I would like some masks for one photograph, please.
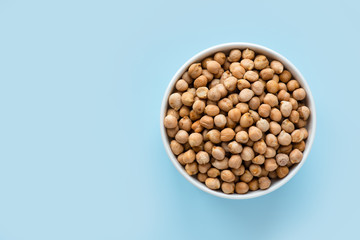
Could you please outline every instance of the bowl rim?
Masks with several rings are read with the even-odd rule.
[[[312,147],[315,138],[316,128],[316,111],[314,99],[309,86],[306,80],[298,69],[286,58],[277,52],[264,46],[258,44],[243,42],[230,42],[216,45],[208,48],[196,54],[183,64],[174,75],[168,85],[164,94],[161,106],[160,119],[160,128],[162,141],[168,156],[175,167],[188,181],[198,188],[205,192],[221,198],[234,199],[248,199],[263,196],[272,192],[278,189],[285,184],[296,175],[307,159]],[[228,51],[235,48],[244,49],[249,48],[255,51],[255,52],[263,54],[279,61],[283,64],[286,69],[290,71],[295,78],[306,91],[307,95],[308,106],[312,112],[308,124],[309,134],[306,143],[306,147],[303,153],[303,159],[297,166],[293,167],[286,177],[277,181],[276,184],[272,184],[268,189],[252,191],[245,194],[226,194],[220,191],[212,190],[206,187],[207,186],[193,177],[187,174],[184,168],[177,160],[170,147],[170,143],[163,123],[168,104],[168,99],[173,89],[176,82],[192,63],[201,61],[202,59],[219,51]]]

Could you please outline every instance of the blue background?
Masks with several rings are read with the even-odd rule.
[[[0,0],[0,224],[0,240],[97,239],[319,239],[356,238],[358,230],[360,209],[359,180],[360,159],[359,154],[359,124],[360,6],[357,1],[230,1],[221,3],[216,1],[38,1]],[[299,173],[287,184],[273,193],[256,199],[237,201],[217,198],[200,191],[185,180],[172,165],[166,154],[161,141],[159,126],[159,115],[162,96],[172,76],[185,61],[201,50],[217,44],[234,41],[254,42],[271,48],[285,56],[295,64],[308,80],[316,101],[318,122],[316,139],[308,160]]]

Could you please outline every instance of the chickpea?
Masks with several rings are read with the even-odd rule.
[[[249,170],[245,170],[244,174],[240,177],[240,180],[247,183],[251,181],[253,179],[253,175],[251,174]]]
[[[269,173],[268,170],[267,172],[263,166],[262,169],[260,177],[267,177]]]
[[[251,175],[256,177],[260,176],[261,172],[261,167],[259,165],[255,164],[251,164],[249,167],[249,172],[250,170]]]
[[[185,154],[182,153],[178,155],[177,158],[178,162],[182,165],[186,165],[185,164],[183,161],[183,155]]]
[[[217,160],[223,160],[225,157],[225,151],[222,147],[216,146],[214,146],[212,150],[212,156]]]
[[[301,141],[300,143],[295,143],[293,144],[293,148],[296,149],[300,150],[301,152],[305,150],[305,145],[306,147],[305,141]]]
[[[181,119],[180,118],[179,124],[179,128],[188,132],[189,131],[191,130],[192,122],[189,118],[189,117],[186,116],[184,117]]]
[[[209,61],[207,61],[207,63],[206,67],[209,72],[213,74],[218,74],[221,68],[221,66],[217,61],[211,60]]]
[[[216,61],[221,65],[222,65],[224,64],[226,59],[226,55],[222,52],[217,52],[216,54],[215,52],[214,59]]]
[[[300,128],[299,130],[302,132],[303,136],[303,138],[304,140],[308,138],[308,132],[306,128]]]
[[[286,119],[282,122],[281,127],[282,129],[288,133],[291,133],[295,130],[295,126],[294,125],[290,120]]]
[[[278,153],[283,153],[289,155],[292,150],[292,145],[290,144],[291,145],[283,146],[279,147],[277,150]]]
[[[250,82],[244,79],[240,79],[239,81],[238,79],[237,86],[237,87],[240,91],[247,88],[250,88],[251,86]]]
[[[240,119],[240,126],[245,128],[250,127],[253,123],[253,119],[250,114],[251,113],[246,113],[242,115]]]
[[[294,110],[298,109],[298,104],[297,100],[293,99],[295,98],[290,98],[289,101],[292,105],[292,109]]]
[[[243,74],[244,79],[248,80],[250,82],[254,82],[258,80],[259,78],[259,74],[255,71],[250,70],[250,71],[245,72],[244,76]]]
[[[286,101],[282,101],[280,105],[280,110],[282,114],[283,117],[289,117],[291,113],[292,109],[292,104],[290,102]]]
[[[203,69],[202,71],[202,75],[203,75],[207,78],[208,82],[214,79],[212,78],[214,77],[212,73],[210,73],[207,69]]]
[[[264,103],[270,105],[272,107],[274,107],[278,105],[278,99],[274,94],[268,93],[267,93],[264,98]]]
[[[304,138],[304,136],[303,132],[298,129],[294,130],[291,134],[292,142],[297,143],[301,142]]]
[[[211,57],[206,57],[206,58],[202,60],[201,64],[202,68],[206,68],[207,66],[207,62],[213,60],[213,58]]]
[[[269,116],[270,114],[271,109],[270,105],[266,104],[261,104],[258,109],[258,112],[261,117],[265,117],[265,118]]]
[[[193,121],[199,120],[202,116],[202,114],[199,114],[193,110],[191,110],[189,114],[190,119]]]
[[[188,72],[185,72],[182,76],[181,78],[185,80],[188,84],[191,84],[193,81]]]
[[[172,140],[170,144],[170,147],[172,151],[175,155],[178,155],[184,151],[184,147],[179,143],[175,140]]]
[[[277,93],[279,90],[279,85],[276,81],[272,80],[268,81],[266,84],[266,88],[269,93]]]
[[[274,76],[274,70],[270,68],[267,68],[260,71],[260,76],[262,79],[266,81],[269,80],[273,79]],[[273,81],[275,80],[271,80]]]
[[[195,112],[199,114],[202,114],[203,113],[205,108],[205,104],[204,102],[200,100],[196,100],[193,105],[192,107]]]
[[[234,77],[239,78],[237,79],[243,78],[243,77],[245,73],[245,69],[241,66],[239,62],[234,62],[232,63],[231,63],[229,67],[230,71]]]
[[[176,134],[179,130],[179,127],[177,126],[174,128],[170,128],[166,129],[166,131],[169,137],[173,138],[173,136],[174,138]]]
[[[183,162],[186,164],[194,162],[196,155],[194,151],[195,150],[190,149],[186,151],[183,155]]]
[[[257,141],[261,139],[262,137],[262,131],[258,128],[254,126],[251,126],[249,129],[249,138],[253,141]]]
[[[251,161],[255,156],[255,154],[252,148],[247,146],[245,147],[244,147],[242,152],[241,153],[241,158],[245,161]]]
[[[293,109],[289,117],[289,120],[294,123],[298,123],[300,116],[299,112],[294,110]]]
[[[190,112],[190,111],[189,107],[185,106],[182,106],[179,111],[179,115],[182,117],[189,116]]]
[[[220,84],[220,79],[214,79],[209,83],[208,87],[209,89],[213,88],[219,84]]]
[[[221,92],[215,87],[211,88],[210,89],[208,92],[208,99],[213,101],[217,101],[220,100],[221,96]]]
[[[238,62],[240,60],[241,56],[241,51],[238,49],[234,49],[232,50],[231,50],[227,59],[230,62]]]
[[[191,162],[193,163],[189,163],[185,165],[185,169],[188,174],[190,175],[194,175],[198,173],[198,169],[197,162]]]
[[[277,178],[277,174],[275,169],[274,171],[272,171],[268,173],[268,177],[272,179],[276,179]]]
[[[164,124],[165,128],[175,128],[177,126],[178,122],[176,118],[177,117],[175,117],[172,115],[167,115],[164,120]]]
[[[199,164],[198,167],[200,173],[207,173],[207,171],[211,168],[211,164],[209,162],[204,164]]]
[[[303,157],[303,153],[298,149],[293,149],[295,150],[292,150],[289,156],[290,160],[291,163],[295,164],[301,162],[301,161]]]
[[[237,108],[240,110],[241,114],[247,113],[249,111],[249,107],[248,104],[244,103],[239,103],[236,105],[236,109]]]
[[[279,84],[278,82],[279,90],[279,91],[283,90],[285,91],[289,90],[287,88],[287,85],[285,83],[281,82]]]
[[[212,148],[214,145],[211,141],[207,141],[204,145],[204,150],[209,154],[211,154],[212,150]],[[206,138],[207,137],[210,135],[206,134]]]
[[[232,182],[233,183],[223,182],[221,186],[222,191],[227,194],[235,193],[234,192],[235,188],[235,184]]]
[[[280,81],[281,81],[285,83],[289,82],[291,80],[292,76],[292,75],[289,71],[285,70],[279,75]]]
[[[215,178],[207,178],[205,181],[206,186],[211,189],[214,190],[219,189],[220,187],[220,183],[219,179]]]
[[[255,66],[256,69],[261,70],[265,68],[269,65],[269,62],[267,58],[265,57],[267,56],[261,55],[257,55],[255,58],[254,62]]]
[[[208,95],[208,91],[209,91],[207,87],[203,86],[205,87],[201,87],[197,88],[196,92],[196,96],[200,98],[201,99],[206,99]]]
[[[249,191],[249,187],[247,183],[243,182],[238,182],[237,184],[236,182],[235,189],[236,193],[240,194],[244,194],[248,192]]]
[[[214,121],[212,117],[206,115],[202,117],[201,117],[200,121],[200,125],[205,128],[208,129],[212,129],[214,126]]]
[[[272,121],[269,123],[270,127],[269,129],[272,134],[277,135],[281,132],[281,126],[276,122]]]
[[[205,114],[207,114],[209,116],[217,116],[220,112],[220,110],[218,106],[216,105],[207,105],[205,108],[205,112],[204,110]]]
[[[280,153],[276,155],[276,161],[279,166],[286,166],[288,164],[289,160],[289,156],[285,154],[281,153]]]
[[[245,170],[245,169],[244,165],[239,166],[241,167],[234,169],[236,168],[232,168],[231,170],[234,174],[236,176],[240,176],[244,174]]]
[[[207,136],[212,143],[217,144],[221,142],[220,135],[221,137],[220,131],[216,130],[217,129],[213,129],[209,131],[207,135]]]
[[[279,135],[278,137],[278,141],[280,145],[287,146],[291,143],[292,139],[291,135],[288,133],[287,133],[283,130],[282,130]]]
[[[242,102],[247,102],[254,96],[254,92],[252,90],[248,89],[244,89],[240,91],[239,96],[239,100]]]
[[[298,82],[299,81],[294,80],[290,80],[287,84],[287,86],[286,84],[287,88],[290,92],[294,91],[294,90],[299,88],[300,86]]]
[[[178,93],[174,93],[169,96],[169,103],[170,107],[171,107],[176,110],[179,110],[181,108],[182,104],[182,96]]]
[[[276,169],[276,173],[279,178],[283,178],[287,176],[289,172],[289,168],[286,166],[282,166]]]
[[[268,121],[262,118],[260,119],[256,122],[256,127],[258,128],[263,132],[265,132],[269,130],[270,126]]]
[[[242,61],[241,59],[240,65],[247,71],[252,70],[254,67],[254,62],[252,60],[248,59],[243,59]]]
[[[284,90],[280,90],[277,96],[280,101],[289,101],[290,99],[290,94]]]
[[[228,158],[224,158],[224,160],[214,160],[212,163],[213,166],[218,169],[223,170],[228,168],[229,167],[228,164]]]
[[[252,147],[253,147],[254,143],[253,141],[249,139],[247,143],[246,144],[247,146]]]
[[[199,133],[203,131],[203,127],[201,125],[199,120],[197,121],[195,121],[191,126],[191,130],[192,128],[195,133]]]
[[[233,105],[235,105],[239,103],[238,94],[236,93],[232,93],[234,94],[231,94],[227,97],[232,101]]]
[[[184,130],[180,130],[176,133],[175,138],[175,139],[178,143],[183,144],[185,144],[188,140],[189,135],[188,132],[187,132]]]
[[[233,106],[233,105],[231,100],[227,98],[224,98],[220,100],[218,104],[218,107],[222,110],[226,112],[227,112],[234,107]]]
[[[270,134],[267,134],[265,139],[267,146],[272,147],[277,147],[279,145],[278,140],[274,134],[268,133]]]
[[[207,171],[207,175],[212,178],[216,178],[216,177],[220,176],[220,171],[216,168],[211,168]]]
[[[203,173],[199,173],[197,174],[197,178],[200,182],[204,183],[208,176],[206,175],[208,174]]]
[[[232,168],[236,169],[240,168],[241,164],[242,164],[242,160],[240,156],[241,155],[232,155],[229,160],[228,164],[230,168]]]
[[[228,113],[228,116],[231,120],[235,122],[239,122],[241,115],[241,113],[239,109],[235,108],[231,109]]]
[[[252,163],[258,165],[260,165],[264,163],[265,161],[265,157],[262,155],[257,155],[256,157],[252,159]]]
[[[188,138],[188,141],[191,147],[193,147],[200,146],[203,141],[203,136],[199,133],[191,133]]]
[[[266,159],[264,165],[266,170],[270,172],[276,170],[276,169],[278,166],[275,159],[271,158],[270,159]]]
[[[298,123],[296,123],[296,126],[299,128],[305,127],[307,123],[308,122],[300,118],[298,121]]]
[[[177,81],[175,87],[178,91],[183,92],[187,90],[188,88],[188,84],[185,80],[181,79]]]
[[[242,143],[244,144],[248,142],[249,138],[248,133],[245,131],[239,131],[236,135],[235,139],[237,142]]]
[[[281,111],[280,110],[276,108],[272,108],[270,114],[270,119],[277,122],[281,121],[282,117]]]
[[[215,116],[214,121],[215,126],[220,128],[224,128],[225,127],[227,122],[227,118],[222,114],[218,114],[220,115]]]
[[[273,60],[270,64],[270,66],[274,71],[276,74],[280,74],[282,73],[284,68],[282,63],[278,62],[280,61]]]
[[[307,120],[309,118],[310,114],[310,109],[306,106],[302,106],[297,109],[297,110],[299,113],[300,118],[304,119],[302,120]]]
[[[259,189],[259,184],[257,179],[254,179],[248,183],[249,188],[251,191],[255,191]]]
[[[275,149],[271,147],[267,147],[265,154],[264,153],[265,158],[274,158],[276,155],[276,151]]]
[[[238,80],[237,79],[237,78],[230,76],[232,77],[229,77],[224,80],[224,84],[225,88],[229,91],[234,91],[236,89]]]
[[[203,151],[199,151],[196,155],[196,161],[200,164],[205,164],[209,162],[210,160],[209,154],[207,152]]]
[[[235,137],[235,133],[233,129],[229,128],[226,128],[222,130],[221,133],[221,141],[225,141],[226,142],[230,141]]]
[[[253,84],[252,82],[251,89],[256,95],[260,95],[264,93],[264,91],[265,85],[260,81],[255,81]]]
[[[255,57],[255,53],[254,51],[247,48],[248,49],[243,50],[243,51],[242,55],[243,59],[248,59],[253,60]]]
[[[192,105],[194,102],[194,95],[192,93],[188,92],[184,92],[181,97],[181,99],[182,103],[186,106],[192,106]]]
[[[221,171],[221,179],[225,182],[233,182],[235,179],[235,175],[229,170],[225,170]]]
[[[267,189],[269,188],[271,184],[271,180],[267,177],[260,177],[258,181],[259,183],[259,188],[263,190]]]
[[[215,88],[220,92],[221,96],[221,98],[225,97],[228,93],[228,92],[224,85],[220,83],[216,85]]]
[[[233,141],[228,144],[229,152],[233,154],[237,154],[241,153],[242,150],[242,148],[243,150],[242,145],[235,141]]]

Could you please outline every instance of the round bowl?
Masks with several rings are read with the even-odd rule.
[[[268,48],[257,44],[241,42],[236,42],[232,43],[227,43],[214,46],[202,51],[191,58],[175,73],[166,90],[164,95],[161,107],[160,120],[161,135],[164,146],[169,157],[176,169],[192,184],[203,191],[218,197],[233,199],[247,199],[262,196],[268,194],[281,187],[296,175],[296,174],[304,164],[309,154],[314,140],[316,128],[316,112],[314,100],[309,87],[305,79],[300,72],[290,61],[280,54]],[[207,188],[205,184],[200,182],[195,178],[187,174],[184,168],[177,160],[170,148],[169,138],[167,135],[163,122],[168,106],[168,99],[174,88],[176,82],[193,62],[199,62],[205,58],[219,51],[227,53],[233,48],[237,48],[242,50],[248,48],[253,50],[258,54],[263,54],[269,58],[277,60],[281,62],[287,70],[291,72],[293,76],[307,92],[306,105],[311,109],[311,114],[307,124],[308,134],[309,132],[308,138],[306,141],[306,147],[303,153],[303,158],[301,162],[295,166],[291,167],[289,174],[283,179],[272,180],[272,184],[268,189],[264,190],[250,191],[245,194],[226,194],[218,190],[212,190]]]

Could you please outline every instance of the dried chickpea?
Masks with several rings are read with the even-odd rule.
[[[186,151],[183,155],[183,161],[185,164],[194,162],[196,155],[194,151],[195,150],[190,149]]]
[[[184,130],[187,131],[187,132],[191,130],[192,122],[189,118],[190,117],[184,116],[186,117],[181,118],[179,122],[179,128]]]
[[[203,127],[207,129],[212,129],[214,126],[214,119],[212,117],[206,115],[202,117],[201,117],[200,121],[200,125]]]
[[[209,116],[213,116],[211,117],[218,115],[220,112],[220,110],[218,106],[216,105],[207,105],[205,108],[204,112]]]
[[[227,194],[235,193],[234,192],[235,188],[235,184],[232,182],[233,183],[223,182],[221,186],[222,191]]]
[[[303,154],[300,150],[296,149],[292,150],[289,156],[291,163],[296,164],[294,163],[299,163],[302,159],[303,158]]]
[[[281,153],[290,154],[290,153],[292,150],[292,145],[290,144],[291,145],[283,146],[279,147],[277,150],[278,153]]]
[[[220,100],[221,96],[221,92],[215,87],[211,88],[210,89],[208,92],[208,99],[213,101],[217,101]]]
[[[188,138],[188,141],[191,147],[200,146],[203,141],[203,137],[202,134],[198,133],[191,133]]]
[[[278,82],[279,90],[280,91],[282,90],[287,91],[288,90],[286,84],[282,82],[280,82],[279,84]]]
[[[193,163],[189,163],[185,165],[185,169],[188,174],[190,175],[194,175],[198,173],[198,166],[197,162],[191,162]]]
[[[260,119],[256,122],[256,127],[260,129],[263,132],[265,132],[269,130],[270,126],[269,122],[266,120],[262,118]]]
[[[271,147],[267,147],[265,154],[264,153],[265,158],[274,158],[276,154],[276,150],[275,149]]]
[[[270,105],[266,104],[261,104],[258,109],[258,112],[261,117],[269,117],[271,109]]]
[[[179,127],[177,126],[174,128],[170,128],[166,129],[167,135],[172,138],[175,137],[176,133],[179,131]]]
[[[198,100],[196,100],[193,105],[192,107],[195,112],[199,114],[202,114],[203,113],[205,109],[205,105],[204,101]]]
[[[239,78],[237,79],[243,78],[243,77],[245,73],[245,69],[241,66],[239,62],[234,62],[230,64],[229,69],[231,73],[234,77]]]
[[[233,129],[229,128],[226,128],[222,130],[221,133],[221,138],[220,136],[221,141],[227,142],[232,140],[235,136],[235,133]]]
[[[263,190],[268,189],[270,187],[271,181],[268,177],[260,177],[258,181],[259,183],[259,188]]]
[[[239,103],[236,105],[236,109],[237,108],[240,110],[241,114],[247,113],[249,111],[249,107],[248,104],[244,103]]]
[[[176,89],[181,92],[186,91],[188,88],[188,84],[185,80],[181,79],[179,80],[178,80],[175,86]]]
[[[179,143],[175,140],[172,140],[170,144],[170,147],[172,151],[175,155],[178,155],[184,151],[184,147]]]
[[[247,48],[248,49],[243,50],[242,55],[243,59],[248,59],[253,60],[255,57],[255,53],[254,51]]]
[[[285,132],[283,129],[278,136],[278,141],[280,145],[287,146],[290,144],[291,144],[292,138],[290,134]]]
[[[289,117],[289,119],[290,121],[296,124],[297,123],[298,123],[300,116],[299,112],[294,110],[293,109]]]
[[[201,75],[202,69],[201,64],[199,63],[195,63],[193,64],[189,67],[188,72],[189,76],[193,79],[195,79]]]
[[[257,55],[254,60],[254,64],[256,69],[261,70],[265,68],[269,65],[269,62],[267,58],[265,57],[267,56],[261,55]]]
[[[297,100],[293,99],[295,98],[290,98],[289,101],[292,105],[292,109],[294,110],[298,109],[298,104]]]
[[[218,52],[214,54],[214,60],[216,61],[221,65],[223,65],[224,64],[226,59],[226,55],[222,52]]]
[[[227,88],[226,90],[225,86],[221,83],[218,84],[214,87],[220,92],[221,96],[221,98],[225,97],[228,93]]]
[[[261,154],[265,154],[267,147],[265,142],[262,138],[261,140],[254,143],[253,148],[256,153]]]
[[[301,142],[304,138],[304,136],[303,132],[298,129],[294,130],[291,134],[292,142],[297,143]]]
[[[220,171],[216,168],[211,168],[207,171],[207,175],[212,178],[214,178],[220,176]]]
[[[293,123],[288,119],[286,119],[282,122],[281,127],[282,129],[288,133],[292,133],[295,129],[295,127]]]
[[[269,106],[274,107],[278,105],[278,99],[274,94],[268,93],[267,93],[264,98],[263,102],[266,104],[271,105]]]
[[[308,122],[302,119],[300,117],[298,121],[296,124],[297,127],[300,128],[305,127],[307,123]]]
[[[249,172],[250,170],[251,175],[256,177],[260,176],[261,172],[261,167],[259,165],[255,164],[251,164],[249,167]]]
[[[259,75],[260,75],[261,78],[266,81],[272,79],[274,75],[274,70],[270,68],[266,68],[266,69],[261,70]]]
[[[282,73],[284,68],[282,63],[278,62],[280,61],[273,60],[270,64],[270,66],[274,71],[276,74],[280,74]]]
[[[264,93],[264,91],[265,85],[260,81],[255,81],[255,82],[251,84],[251,89],[255,94],[256,95],[260,95]]]
[[[299,129],[303,134],[303,138],[304,140],[308,138],[308,132],[306,128],[301,128]]]
[[[280,90],[277,96],[278,98],[278,100],[283,101],[289,101],[290,99],[290,94],[288,92],[284,90]]]
[[[244,76],[243,74],[244,79],[248,80],[250,82],[254,82],[258,80],[259,78],[259,74],[255,71],[250,70],[250,71],[245,72]]]
[[[241,156],[242,160],[247,161],[251,161],[255,156],[254,150],[251,147],[247,146],[245,148],[244,146],[242,153],[241,151]]]
[[[260,99],[257,97],[253,97],[249,102],[249,107],[253,110],[257,110],[261,103]]]
[[[233,141],[228,144],[229,152],[233,154],[237,154],[241,153],[242,150],[242,148],[243,150],[242,145],[235,141]]]
[[[185,72],[182,76],[181,78],[185,80],[188,84],[191,84],[193,81],[188,72]]]
[[[270,119],[277,122],[281,121],[282,117],[281,111],[280,110],[276,108],[272,108],[270,112]]]
[[[207,178],[205,181],[206,186],[211,189],[214,190],[219,189],[220,187],[220,183],[219,179],[215,178]]]
[[[196,161],[200,164],[205,164],[209,162],[210,160],[209,154],[207,152],[203,151],[199,151],[196,155]]]
[[[240,177],[240,180],[247,183],[251,181],[253,178],[253,176],[249,170],[245,170],[244,174]]]
[[[279,178],[283,178],[287,176],[289,172],[289,168],[286,166],[280,166],[280,167],[276,169],[276,173]]]
[[[241,167],[234,169],[236,168],[232,168],[231,170],[234,174],[236,176],[240,176],[244,174],[245,170],[245,169],[244,165],[239,166]]]
[[[234,91],[236,89],[238,80],[237,79],[237,78],[230,76],[232,77],[229,77],[224,80],[224,84],[225,88],[229,91]]]
[[[191,128],[194,132],[199,133],[203,131],[203,128],[200,123],[200,120],[196,121],[191,125]]]
[[[296,88],[297,90],[300,86],[297,80],[291,80],[286,84],[288,91],[289,91],[291,92],[295,90]]]
[[[175,117],[172,115],[167,115],[164,120],[164,126],[167,128],[173,128],[177,127],[178,122],[176,118],[177,117]]]
[[[288,164],[289,160],[289,156],[285,154],[281,153],[280,153],[276,155],[276,161],[279,166],[286,166]]]
[[[272,147],[277,147],[279,145],[278,140],[274,134],[269,133],[269,134],[266,135],[265,139],[267,146]]]
[[[229,167],[228,164],[228,158],[224,158],[224,160],[216,160],[216,158],[213,162],[212,160],[212,165],[216,168],[222,170],[227,169]]]
[[[216,146],[214,146],[212,150],[212,156],[217,160],[223,160],[225,157],[225,151],[222,147]]]
[[[302,120],[307,120],[309,118],[310,114],[310,109],[306,106],[302,106],[297,109],[297,110],[299,114],[300,118],[304,119]]]
[[[207,171],[211,168],[211,164],[209,163],[205,163],[207,164],[199,164],[198,167],[200,173],[207,173]]]
[[[182,165],[183,165],[187,164],[183,162],[183,153],[182,153],[178,155],[177,158],[178,162]]]
[[[249,138],[248,133],[245,131],[240,131],[237,133],[236,134],[235,140],[240,143],[243,143],[244,144],[248,142]]]
[[[244,79],[240,79],[239,81],[238,79],[237,86],[238,90],[240,90],[240,91],[247,88],[250,88],[251,86],[250,82]]]
[[[273,121],[272,121],[269,123],[270,127],[269,129],[272,134],[277,135],[281,132],[281,127],[277,122]]]
[[[209,61],[207,61],[206,68],[210,73],[214,74],[218,74],[221,68],[221,66],[217,61],[211,60]]]
[[[269,93],[273,93],[273,94],[278,92],[279,90],[279,85],[276,81],[272,80],[268,81],[266,84],[266,88]]]
[[[227,112],[233,108],[233,105],[231,100],[227,98],[225,98],[221,99],[218,103],[218,107],[223,111]]]
[[[273,158],[269,158],[271,159],[266,159],[264,163],[265,169],[266,170],[270,172],[276,170],[276,169],[278,166],[275,159]]]
[[[246,113],[242,115],[240,119],[240,126],[245,128],[250,127],[253,123],[254,120],[253,119],[250,114],[251,113]]]
[[[295,90],[294,89],[292,96],[293,94],[293,98],[299,101],[302,100],[304,100],[306,96],[306,93],[304,89],[303,88],[299,88]]]
[[[181,99],[182,103],[186,106],[192,106],[192,105],[194,102],[194,95],[192,93],[188,92],[184,92],[181,97]]]
[[[285,83],[289,82],[291,80],[292,76],[292,75],[289,71],[285,70],[279,75],[280,81],[281,81]]]
[[[251,191],[255,191],[259,189],[259,184],[257,179],[254,179],[248,183],[249,188]]]
[[[189,107],[185,106],[182,106],[179,111],[179,115],[182,117],[189,116],[190,112],[190,111]]]
[[[235,189],[236,193],[240,194],[244,194],[248,192],[249,191],[249,187],[247,183],[243,182],[238,182],[237,184],[236,182]]]
[[[277,178],[277,174],[275,169],[274,171],[272,171],[268,173],[268,177],[272,179],[276,179]]]
[[[231,94],[227,97],[232,101],[233,105],[237,105],[239,103],[238,94],[236,93],[232,93],[234,94]]]
[[[209,131],[207,135],[207,136],[212,143],[217,144],[221,142],[220,135],[221,137],[220,131],[216,130],[217,129],[213,129]]]
[[[265,161],[265,157],[262,155],[257,155],[256,157],[252,159],[252,163],[257,164],[255,165],[260,165],[264,163]]]
[[[219,128],[224,128],[226,126],[227,122],[227,118],[224,116],[226,115],[220,114],[216,116],[215,115],[214,122],[215,126]]]
[[[238,49],[234,49],[232,50],[231,50],[227,59],[230,62],[238,62],[240,60],[241,56],[241,51]]]
[[[241,115],[241,113],[239,109],[235,108],[231,109],[228,113],[228,116],[231,120],[235,122],[239,122]]]
[[[208,174],[203,173],[199,173],[197,174],[197,178],[200,182],[204,183],[206,180],[208,176],[206,175]]]
[[[222,180],[225,182],[233,182],[235,179],[235,175],[229,170],[223,170],[222,172],[221,170],[221,175],[220,175]]]
[[[241,155],[232,155],[229,160],[228,164],[230,168],[232,168],[236,169],[240,168],[242,161],[241,157],[239,156]]]
[[[280,110],[282,114],[283,117],[289,117],[291,113],[292,109],[292,104],[290,102],[286,101],[282,101],[280,105]]]
[[[241,59],[240,65],[247,71],[252,70],[254,67],[254,62],[252,60],[248,59],[243,59],[242,61]]]
[[[181,94],[177,93],[174,93],[169,96],[169,103],[170,107],[171,107],[176,110],[179,110],[181,107],[183,103],[182,102],[182,98]]]
[[[239,94],[239,101],[242,102],[247,102],[254,96],[254,92],[251,90],[246,88],[246,89],[241,90]]]
[[[187,131],[183,130],[179,130],[176,134],[175,136],[175,140],[179,143],[182,144],[184,144],[189,141],[188,140],[189,135]]]
[[[301,152],[305,150],[305,145],[306,147],[305,141],[301,141],[301,142],[293,144],[293,148],[296,149],[300,150]]]

